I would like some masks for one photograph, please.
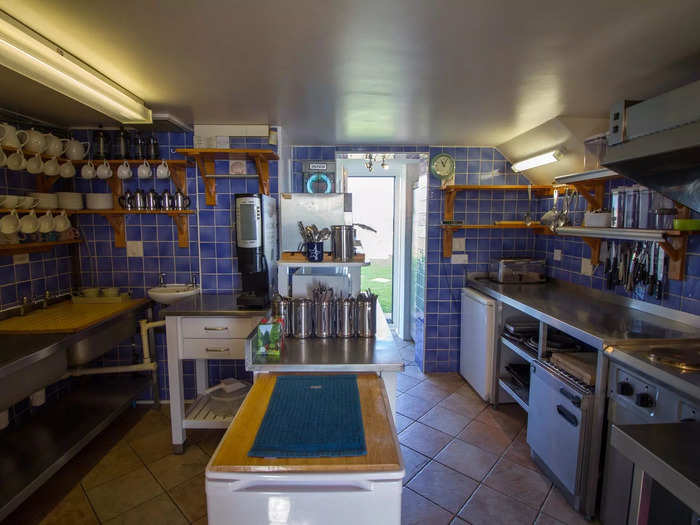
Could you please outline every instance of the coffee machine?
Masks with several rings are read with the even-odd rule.
[[[271,291],[275,289],[277,250],[277,200],[267,195],[256,193],[235,194],[236,231],[238,268],[242,278],[242,292],[237,295],[237,304],[244,307],[257,307],[264,308],[268,306],[270,302]]]

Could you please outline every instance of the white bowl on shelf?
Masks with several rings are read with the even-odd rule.
[[[54,193],[42,193],[37,192],[28,194],[32,197],[37,198],[38,202],[37,208],[42,209],[50,209],[52,210],[58,208],[58,196]]]
[[[83,197],[82,193],[70,192],[57,192],[56,194],[58,198],[58,207],[62,209],[75,210],[80,210],[84,208]]]
[[[113,198],[111,193],[85,193],[85,203],[87,209],[96,210],[107,210],[113,208]]]

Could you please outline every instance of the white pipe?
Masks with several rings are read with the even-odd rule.
[[[150,349],[148,341],[148,330],[153,329],[159,327],[165,326],[165,320],[159,321],[149,322],[146,318],[139,321],[142,344],[143,358],[144,363],[151,363],[151,356]]]
[[[104,367],[97,368],[77,369],[69,370],[67,375],[74,376],[78,376],[103,374],[140,371],[152,371],[157,369],[157,363],[142,363],[140,364],[127,365]]]

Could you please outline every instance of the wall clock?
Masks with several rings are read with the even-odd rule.
[[[453,157],[446,153],[441,153],[431,158],[430,166],[431,172],[442,181],[442,187],[454,181],[455,167],[455,161]]]

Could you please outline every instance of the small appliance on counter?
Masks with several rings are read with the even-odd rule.
[[[242,277],[242,286],[243,290],[237,297],[238,304],[242,306],[263,308],[269,306],[271,289],[276,288],[273,282],[276,276],[275,263],[277,259],[277,204],[275,199],[267,195],[250,193],[246,194],[237,194],[235,198],[236,232],[238,264]]]
[[[541,259],[521,258],[510,258],[508,259],[499,259],[491,261],[489,265],[489,278],[499,283],[541,283],[546,281],[545,260]]]

